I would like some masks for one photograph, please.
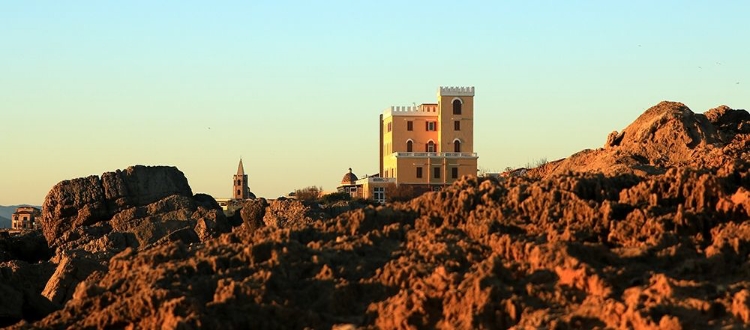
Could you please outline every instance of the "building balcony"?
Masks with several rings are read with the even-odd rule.
[[[459,152],[395,152],[392,154],[394,157],[413,158],[465,158],[474,159],[478,158],[477,153]]]

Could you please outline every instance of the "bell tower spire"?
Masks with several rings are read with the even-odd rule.
[[[250,195],[250,190],[248,184],[248,176],[245,174],[243,165],[242,158],[240,158],[238,166],[237,174],[234,175],[233,180],[233,198],[240,200],[248,199]]]
[[[242,163],[242,158],[240,158],[237,173],[237,175],[245,175],[244,170],[243,161]]]

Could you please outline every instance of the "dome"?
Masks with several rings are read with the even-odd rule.
[[[344,185],[349,185],[353,184],[358,180],[357,176],[353,173],[351,168],[350,167],[348,173],[346,173],[342,179],[341,184]]]

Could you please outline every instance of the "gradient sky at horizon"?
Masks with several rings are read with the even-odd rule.
[[[723,104],[742,109],[750,108],[750,31],[747,27],[750,2],[744,1],[338,1],[320,3],[289,1],[163,1],[81,1],[69,2],[19,1],[0,4],[0,149],[4,156],[0,170],[0,205],[26,203],[41,205],[49,189],[60,180],[96,175],[137,164],[176,166],[184,172],[194,190],[219,198],[230,197],[232,177],[242,156],[252,192],[272,198],[312,184],[333,191],[349,167],[359,176],[378,172],[378,116],[386,107],[435,102],[438,86],[475,86],[475,151],[479,153],[479,167],[491,171],[565,157],[582,149],[602,147],[609,132],[624,128],[646,109],[663,100],[681,101],[698,113]]]

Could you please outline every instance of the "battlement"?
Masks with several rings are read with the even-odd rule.
[[[384,111],[384,117],[404,115],[421,116],[430,115],[432,116],[437,115],[437,104],[423,104],[415,106],[392,106]]]
[[[440,86],[438,92],[439,96],[475,96],[475,87],[454,87],[450,86],[446,87]]]

